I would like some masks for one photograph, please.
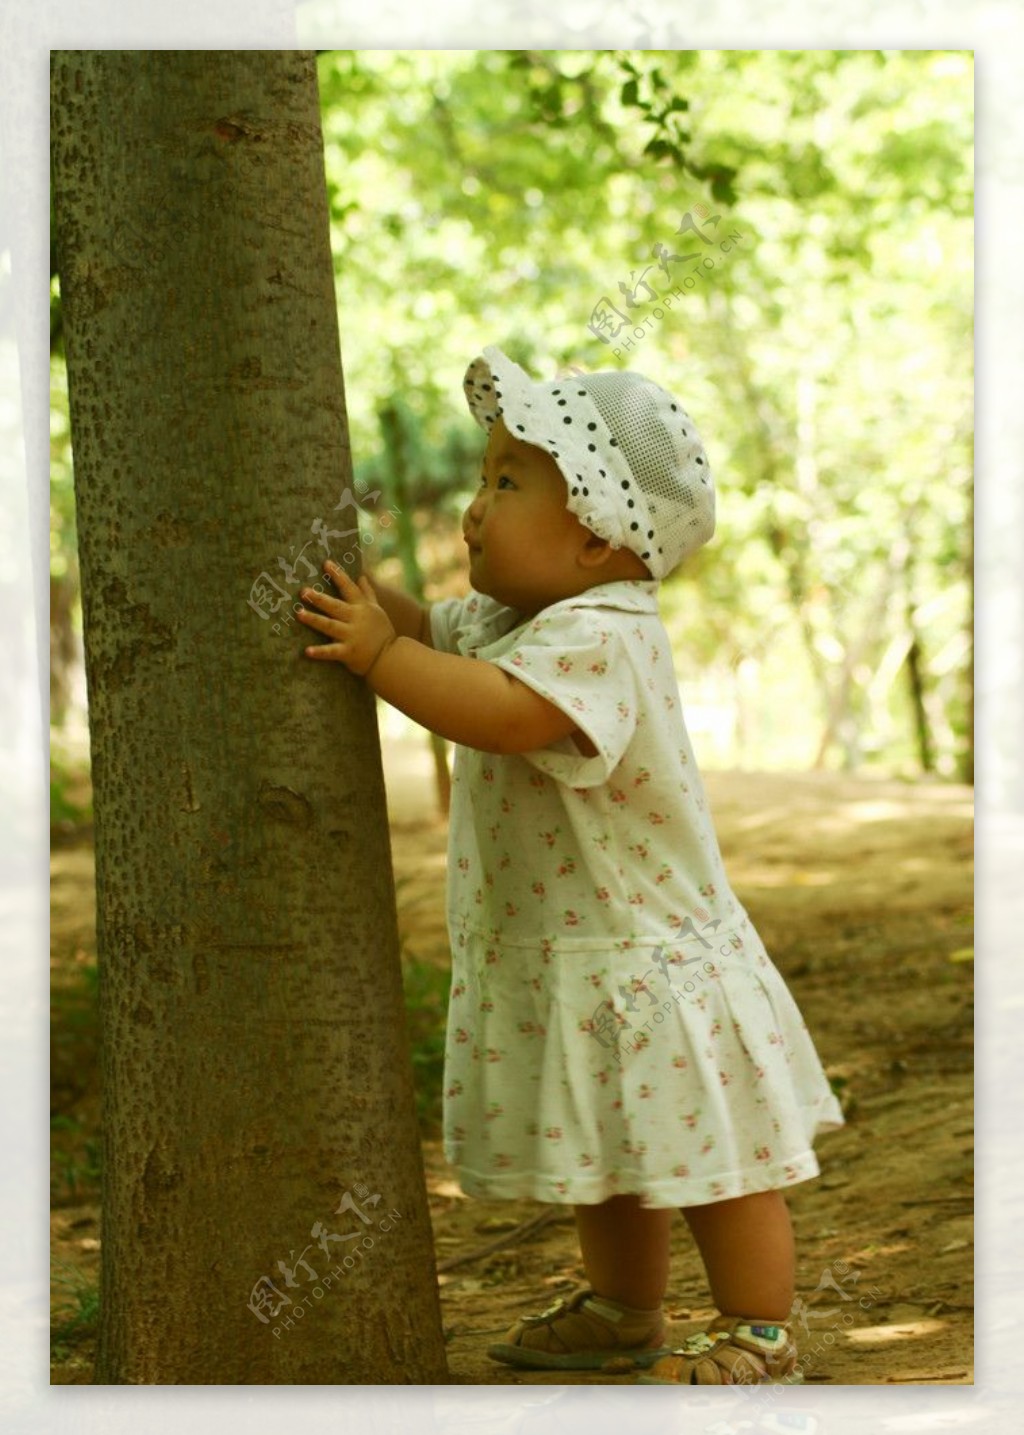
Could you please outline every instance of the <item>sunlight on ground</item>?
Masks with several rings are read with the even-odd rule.
[[[946,1327],[947,1322],[933,1318],[925,1318],[917,1320],[848,1330],[845,1334],[848,1342],[858,1345],[875,1345],[936,1334]]]
[[[744,879],[747,884],[765,887],[825,886],[834,884],[839,878],[836,873],[820,871],[816,872],[788,869],[784,866],[774,865],[770,868],[747,865],[744,870]]]
[[[814,832],[824,835],[839,835],[870,824],[900,821],[920,812],[923,803],[930,804],[934,817],[961,820],[974,818],[974,808],[969,789],[956,785],[943,786],[936,781],[935,785],[908,785],[906,800],[879,799],[845,801],[841,809],[829,814],[816,813],[813,819],[800,815],[804,823],[813,821]],[[792,821],[795,813],[800,813],[802,789],[809,789],[817,778],[835,781],[833,774],[794,773],[790,804],[786,808],[766,807],[737,819],[737,826],[743,831],[752,831],[785,821]],[[888,783],[887,779],[863,775],[851,776],[846,780],[864,785]]]

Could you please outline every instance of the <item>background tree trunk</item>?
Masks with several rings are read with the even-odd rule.
[[[914,743],[921,772],[924,776],[934,771],[934,750],[931,735],[926,700],[927,663],[920,629],[916,617],[916,607],[914,597],[914,569],[912,549],[908,543],[906,558],[903,568],[904,592],[904,619],[909,637],[906,662]]]
[[[103,1082],[103,1241],[98,1381],[105,1383],[433,1383],[447,1378],[406,1036],[385,801],[372,694],[342,668],[300,658],[308,634],[291,619],[291,600],[307,572],[274,556],[304,554],[318,567],[339,523],[331,511],[351,482],[314,62],[310,52],[56,52],[52,94],[53,171],[78,505],[94,789]],[[252,581],[272,569],[278,592]]]
[[[401,561],[405,591],[421,603],[426,601],[423,573],[418,559],[416,533],[413,513],[415,502],[412,480],[409,437],[404,414],[395,401],[388,401],[378,407],[378,414],[387,465],[389,490],[396,503],[396,543]],[[450,809],[451,782],[447,742],[437,734],[429,733],[429,740],[435,769],[435,787],[440,816],[447,817]]]

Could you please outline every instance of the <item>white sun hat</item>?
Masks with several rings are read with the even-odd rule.
[[[464,386],[469,409],[486,432],[501,415],[510,434],[547,452],[557,464],[567,484],[567,506],[588,528],[616,548],[624,547],[636,553],[659,580],[712,537],[715,525],[714,484],[704,447],[692,419],[677,399],[643,375],[628,371],[604,371],[537,382],[495,346],[487,346],[467,369]]]

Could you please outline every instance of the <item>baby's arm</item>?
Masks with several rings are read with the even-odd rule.
[[[429,614],[429,605],[422,605],[403,590],[383,583],[369,573],[368,577],[378,602],[388,615],[398,635],[410,637],[432,647],[432,639]],[[329,576],[333,578],[336,565],[328,565]]]
[[[373,691],[425,727],[451,741],[492,753],[515,753],[533,751],[573,732],[577,726],[571,717],[494,663],[433,650],[408,638],[398,637],[383,650],[366,676]]]
[[[426,728],[454,742],[497,754],[534,751],[576,731],[572,717],[493,663],[438,651],[399,629],[365,576],[357,584],[340,570],[330,574],[343,597],[337,599],[303,590],[299,596],[322,611],[302,611],[297,615],[304,624],[322,633],[329,641],[306,649],[306,656],[321,661],[339,661],[366,679],[374,692]]]

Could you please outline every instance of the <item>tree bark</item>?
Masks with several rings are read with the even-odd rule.
[[[103,1237],[98,1382],[121,1384],[431,1383],[448,1379],[407,1045],[385,800],[372,694],[340,665],[315,665],[299,655],[312,636],[291,618],[296,589],[329,551],[358,572],[358,553],[337,500],[351,485],[314,60],[311,52],[56,52],[52,66],[52,157],[78,509],[95,808],[103,1095]]]
[[[926,704],[926,686],[927,664],[916,616],[915,585],[915,556],[912,535],[903,547],[902,570],[904,621],[909,640],[905,662],[908,681],[913,735],[919,767],[923,775],[932,774],[935,768],[934,751]]]

